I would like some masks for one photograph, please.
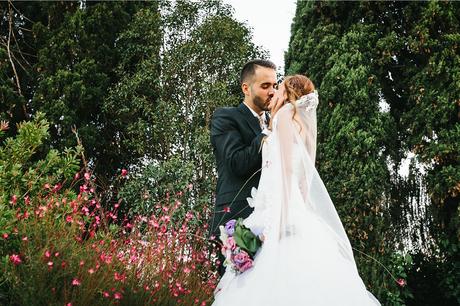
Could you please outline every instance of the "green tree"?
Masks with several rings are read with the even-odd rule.
[[[359,261],[359,267],[364,278],[385,305],[406,303],[416,305],[453,304],[458,301],[458,233],[459,224],[458,191],[460,178],[458,109],[459,105],[459,32],[458,19],[460,6],[453,2],[303,2],[298,2],[291,35],[290,47],[286,55],[286,73],[307,73],[319,87],[322,104],[319,110],[319,141],[318,166],[354,245],[392,266],[392,251],[399,250],[405,254],[412,253],[417,260],[410,268],[409,287],[414,293],[414,298],[385,281],[376,273],[377,267]],[[411,159],[408,176],[402,176],[398,170],[407,157]],[[424,294],[424,288],[428,288],[437,296],[429,297]],[[387,286],[389,290],[386,294],[374,288]],[[369,235],[371,227],[381,233]],[[362,240],[363,230],[369,238]]]
[[[194,197],[189,204],[199,211],[212,203],[212,193],[215,187],[214,158],[210,148],[208,127],[214,109],[219,106],[237,105],[241,98],[238,79],[239,71],[246,61],[252,58],[264,56],[264,52],[252,44],[249,29],[243,24],[233,20],[231,8],[218,1],[209,1],[202,3],[178,0],[175,4],[167,3],[162,7],[162,30],[164,34],[161,52],[161,75],[159,81],[159,100],[147,111],[151,116],[146,125],[151,141],[140,145],[145,154],[138,168],[141,174],[122,190],[122,195],[132,210],[144,211],[152,207],[156,200],[161,199],[167,191],[176,192],[183,190],[192,184],[194,189]],[[138,65],[140,73],[148,76],[150,72],[148,65]],[[158,85],[149,80],[150,88]],[[128,90],[133,90],[133,86],[122,86]],[[132,141],[139,142],[139,137]],[[147,162],[148,166],[141,166]]]

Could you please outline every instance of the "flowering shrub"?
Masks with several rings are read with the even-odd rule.
[[[97,305],[114,304],[137,305],[153,304],[164,305],[205,305],[210,302],[217,280],[213,262],[214,256],[205,237],[206,226],[202,226],[204,216],[197,212],[188,211],[183,203],[192,187],[173,195],[166,195],[164,199],[155,205],[154,214],[143,216],[138,216],[128,219],[121,215],[119,202],[109,206],[100,202],[91,173],[83,171],[72,174],[73,179],[66,180],[66,176],[62,176],[60,181],[45,182],[40,188],[35,188],[33,192],[15,193],[2,202],[1,219],[8,215],[8,221],[0,224],[0,254],[2,258],[1,267],[0,304],[17,305],[40,305],[44,304],[77,305]],[[30,176],[30,181],[24,180],[24,186],[33,185],[37,178]],[[8,160],[1,159],[2,164],[8,164]],[[124,177],[128,174],[124,170],[120,175]],[[59,176],[48,176],[53,179]]]
[[[54,303],[71,303],[75,305],[110,304],[115,300],[128,305],[141,305],[154,301],[161,305],[178,304],[205,304],[211,297],[217,280],[211,260],[207,243],[199,237],[205,234],[201,228],[193,228],[190,221],[201,216],[190,211],[182,222],[170,222],[181,202],[157,204],[163,214],[146,217],[137,217],[131,222],[125,219],[120,226],[112,222],[116,219],[116,207],[109,211],[104,212],[85,183],[76,197],[70,192],[52,194],[36,200],[17,215],[17,225],[3,242],[17,245],[16,249],[5,255],[3,275],[10,285],[7,296],[15,303],[26,305]]]

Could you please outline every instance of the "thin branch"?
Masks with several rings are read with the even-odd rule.
[[[12,20],[13,20],[12,15],[13,14],[11,0],[8,1],[9,5],[9,17],[8,15],[9,23],[9,31],[7,45],[7,50],[9,59],[15,76],[18,90],[20,96],[23,96],[20,84],[19,77],[17,73],[15,65],[12,58],[10,47],[11,38],[13,29]]]
[[[33,21],[32,20],[28,18],[24,15],[14,6],[12,1],[10,0],[8,1],[12,8],[25,19],[28,21],[32,22],[33,24]]]
[[[14,41],[16,45],[17,49],[17,50],[22,58],[26,63],[30,68],[31,66],[30,64],[24,56],[19,46],[19,44],[14,33],[15,32],[12,32]],[[16,62],[20,63],[19,61]],[[22,64],[21,67],[23,67]],[[24,67],[23,69],[25,70]]]

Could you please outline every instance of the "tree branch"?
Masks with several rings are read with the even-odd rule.
[[[19,76],[18,76],[14,62],[12,58],[12,56],[10,46],[11,39],[13,28],[13,16],[12,18],[13,12],[12,7],[11,0],[8,1],[9,5],[9,17],[8,15],[9,23],[9,29],[7,45],[7,49],[8,55],[13,71],[14,75],[15,75],[16,83],[18,90],[20,96],[23,96],[20,84]]]

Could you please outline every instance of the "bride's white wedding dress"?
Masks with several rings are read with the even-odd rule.
[[[316,92],[302,97],[296,103],[295,120],[293,104],[284,105],[273,119],[273,132],[266,140],[263,146],[263,166],[259,187],[248,200],[254,211],[244,222],[254,233],[263,235],[265,241],[255,257],[253,268],[237,276],[228,268],[216,289],[214,305],[234,306],[239,305],[249,306],[254,305],[268,306],[273,305],[344,306],[381,305],[366,289],[358,273],[349,241],[329,196],[314,166],[316,147],[316,109],[318,99]]]

